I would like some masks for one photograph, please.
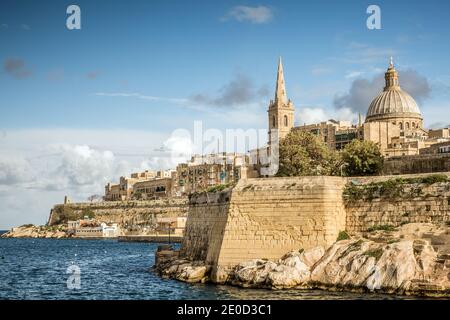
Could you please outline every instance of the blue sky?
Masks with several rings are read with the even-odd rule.
[[[288,93],[297,106],[318,106],[332,110],[334,96],[349,89],[353,79],[347,77],[352,73],[370,78],[375,69],[385,69],[388,57],[392,53],[399,68],[412,68],[428,79],[430,83],[450,80],[448,62],[450,23],[448,19],[450,4],[446,1],[378,1],[382,14],[382,30],[368,30],[365,25],[368,1],[316,1],[312,2],[284,1],[265,2],[211,1],[78,1],[82,14],[82,30],[69,31],[65,27],[67,1],[2,1],[0,8],[1,39],[0,56],[2,62],[9,58],[21,59],[32,75],[24,79],[15,79],[4,71],[0,74],[0,85],[3,89],[0,126],[6,128],[76,127],[81,128],[148,128],[150,118],[154,129],[178,128],[181,123],[173,117],[201,119],[202,113],[168,101],[99,96],[95,93],[137,93],[165,98],[185,98],[198,93],[214,95],[238,73],[246,74],[257,86],[267,86],[272,96],[277,56],[283,55]],[[221,19],[234,7],[240,5],[266,6],[272,13],[272,18],[264,23]],[[434,92],[423,106],[424,114],[431,108],[428,124],[439,120],[432,107],[442,107],[449,98]]]
[[[267,103],[274,93],[277,58],[282,55],[288,95],[296,106],[296,123],[301,124],[333,118],[356,121],[358,111],[364,114],[372,96],[382,89],[381,77],[392,54],[400,74],[400,83],[418,102],[428,127],[450,125],[450,40],[450,1],[440,1],[159,1],[37,1],[3,0],[0,4],[0,188],[5,198],[0,207],[0,228],[27,221],[42,223],[52,203],[59,202],[66,193],[79,200],[91,193],[101,193],[104,182],[130,170],[161,165],[153,150],[166,142],[174,130],[184,128],[191,130],[194,120],[202,120],[205,128],[265,128]],[[13,190],[22,189],[29,199],[40,199],[35,211],[27,216],[20,215],[24,208],[17,207]],[[66,27],[66,7],[71,4],[80,5],[82,29],[69,31]],[[366,28],[367,8],[372,3],[381,7],[382,30],[370,30]],[[87,174],[98,179],[88,171],[106,159],[112,161],[106,173],[98,169],[101,182],[67,177]],[[69,154],[89,160],[84,167],[69,163]],[[64,188],[41,183],[56,179]]]

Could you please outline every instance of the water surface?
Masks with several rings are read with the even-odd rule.
[[[181,299],[402,299],[406,297],[366,294],[339,293],[316,290],[303,291],[299,290],[278,291],[235,288],[230,286],[218,286],[210,284],[189,284],[173,280],[161,279],[152,269],[157,244],[121,242],[114,240],[37,239],[9,239],[0,239],[0,299],[172,299],[176,300]],[[80,289],[68,289],[67,280],[70,275],[65,272],[71,264],[80,267]]]

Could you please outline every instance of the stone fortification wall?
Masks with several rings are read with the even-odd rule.
[[[118,223],[122,226],[131,226],[148,225],[154,223],[157,216],[186,216],[188,211],[188,198],[175,198],[173,199],[167,199],[143,201],[107,201],[95,203],[72,203],[55,205],[51,211],[49,218],[48,224],[51,225],[62,223],[68,219],[73,220],[80,219],[87,215],[94,216],[97,221],[104,222]]]
[[[382,174],[385,175],[412,174],[423,173],[427,173],[446,172],[450,171],[450,154],[425,154],[423,155],[416,155],[393,157],[386,159],[383,168]]]
[[[363,232],[374,228],[386,226],[398,226],[409,223],[433,223],[437,224],[444,223],[450,220],[450,183],[433,179],[428,182],[420,183],[423,179],[436,177],[436,175],[424,174],[416,175],[388,176],[368,178],[355,178],[349,179],[353,189],[357,195],[353,196],[344,195],[346,211],[346,230],[350,233]],[[449,173],[439,174],[448,177]],[[402,183],[398,178],[402,179],[407,183]]]
[[[277,259],[290,250],[319,246],[328,246],[335,242],[339,232],[345,229],[345,211],[342,199],[342,191],[346,180],[338,177],[294,177],[290,178],[242,179],[233,190],[213,195],[207,193],[191,197],[186,233],[181,252],[182,256],[197,260],[204,260],[213,266],[213,276],[217,282],[221,281],[221,271],[242,261],[259,258]]]
[[[191,260],[202,260],[213,267],[212,280],[216,282],[222,282],[227,269],[243,261],[254,259],[263,259],[276,260],[290,250],[307,249],[317,246],[328,247],[336,241],[340,231],[351,233],[366,231],[372,227],[395,226],[413,222],[424,222],[441,223],[449,221],[450,195],[450,182],[444,178],[438,179],[427,174],[420,175],[384,176],[352,178],[330,177],[301,177],[250,179],[241,180],[233,189],[217,193],[204,193],[191,196],[187,224],[180,255]],[[349,186],[363,189],[374,184],[379,188],[383,187],[387,194],[379,194],[380,189],[364,194],[364,197],[348,199]],[[404,179],[401,183],[393,180]]]

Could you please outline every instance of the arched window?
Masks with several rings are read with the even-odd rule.
[[[287,115],[284,115],[284,126],[286,126],[287,128],[288,124],[288,119]]]
[[[403,123],[400,122],[399,124],[400,130],[403,130]]]
[[[409,129],[410,127],[409,122],[406,122],[406,129]]]
[[[272,118],[272,126],[273,128],[276,127],[276,119],[274,115]]]
[[[414,122],[412,124],[412,128],[415,128],[416,126]]]

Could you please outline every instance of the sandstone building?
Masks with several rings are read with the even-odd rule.
[[[337,121],[332,119],[318,123],[295,126],[295,106],[287,95],[282,61],[280,57],[278,65],[274,99],[268,103],[268,144],[262,148],[251,150],[247,154],[227,153],[220,153],[204,155],[194,155],[189,161],[177,165],[176,169],[156,172],[149,170],[133,174],[129,177],[121,177],[119,184],[106,184],[104,200],[112,201],[139,200],[147,200],[188,195],[217,185],[234,183],[244,178],[249,178],[273,176],[276,172],[272,165],[274,160],[270,157],[275,153],[280,139],[285,138],[293,129],[316,134],[331,150],[340,150],[355,139],[372,141],[379,145],[381,153],[393,163],[386,165],[386,171],[393,174],[444,171],[448,166],[447,158],[436,161],[430,158],[434,155],[450,154],[450,128],[431,130],[423,129],[423,119],[419,107],[414,99],[401,88],[398,74],[391,59],[385,75],[385,85],[380,94],[375,97],[370,104],[364,122],[360,114],[358,124],[353,124],[349,121]],[[407,158],[411,165],[406,166],[401,160]]]
[[[267,169],[270,164],[271,145],[282,139],[293,130],[298,130],[310,132],[320,137],[323,142],[332,150],[339,150],[355,139],[372,141],[379,145],[381,153],[386,158],[424,154],[450,153],[450,137],[449,128],[427,131],[423,126],[423,118],[416,102],[410,95],[401,88],[398,73],[395,68],[392,57],[385,75],[385,85],[380,94],[375,97],[368,107],[364,123],[360,114],[358,124],[352,124],[348,121],[337,121],[332,119],[319,123],[294,126],[294,115],[295,109],[294,105],[287,97],[285,86],[283,66],[280,58],[278,66],[275,94],[275,99],[270,101],[268,109],[268,143],[267,147],[251,150],[249,156],[262,177],[271,175]]]

